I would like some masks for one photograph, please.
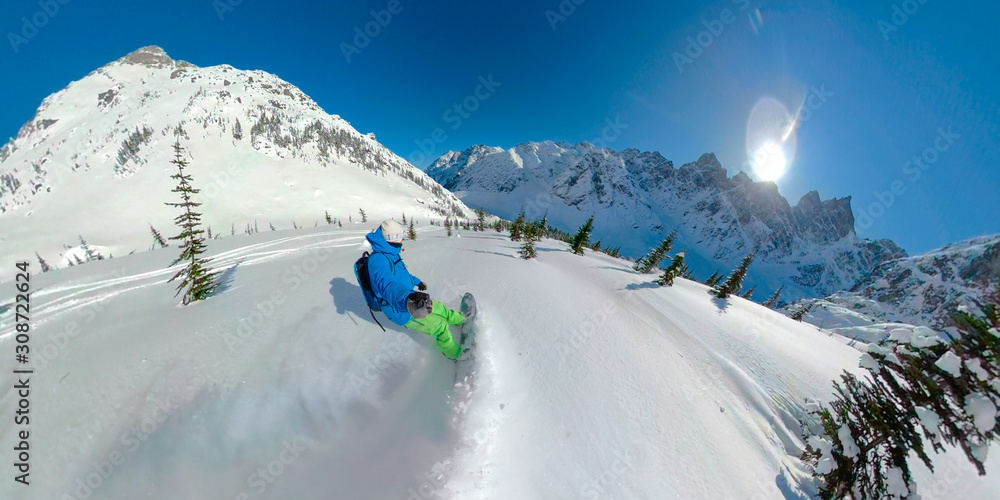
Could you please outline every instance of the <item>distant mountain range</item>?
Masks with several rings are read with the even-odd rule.
[[[819,297],[850,288],[883,264],[907,255],[894,241],[861,239],[855,233],[850,198],[821,200],[817,191],[808,192],[793,207],[780,195],[774,182],[755,182],[742,172],[730,178],[713,153],[704,155],[696,161],[677,167],[657,152],[641,152],[631,148],[618,152],[584,143],[575,145],[544,142],[523,144],[507,150],[478,145],[461,152],[447,152],[429,167],[427,173],[469,205],[512,219],[523,209],[529,218],[539,218],[546,212],[552,225],[571,232],[594,213],[595,219],[594,240],[601,240],[605,247],[621,246],[624,255],[639,257],[675,228],[680,232],[676,248],[685,248],[700,279],[717,270],[728,273],[744,255],[754,250],[758,253],[747,282],[760,296],[783,286],[786,298]]]

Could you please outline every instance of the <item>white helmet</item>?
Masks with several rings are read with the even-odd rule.
[[[384,238],[387,242],[394,243],[402,243],[404,238],[404,228],[398,223],[391,219],[383,221],[380,227]]]

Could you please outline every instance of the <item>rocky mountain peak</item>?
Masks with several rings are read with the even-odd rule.
[[[158,46],[150,45],[139,49],[130,53],[116,61],[116,63],[138,65],[153,68],[184,67],[191,67],[195,66],[183,61],[175,61],[167,54],[165,50]]]

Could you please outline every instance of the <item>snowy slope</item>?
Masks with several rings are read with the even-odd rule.
[[[884,337],[898,324],[946,327],[951,325],[954,312],[961,307],[975,312],[980,309],[1000,281],[1000,235],[991,235],[954,243],[928,253],[896,260],[882,264],[849,291],[839,292],[820,299],[808,299],[786,306],[787,311],[811,303],[811,309],[803,320],[826,329],[832,329],[847,337],[875,341]]]
[[[782,285],[786,299],[823,296],[852,287],[857,280],[871,272],[880,262],[907,255],[891,240],[873,241],[856,237],[849,198],[822,200],[813,190],[792,207],[771,182],[754,182],[743,172],[730,178],[713,153],[678,168],[658,153],[633,150],[613,151],[584,143],[575,145],[541,142],[523,144],[507,150],[480,146],[445,154],[427,169],[429,174],[469,205],[512,219],[523,209],[529,219],[540,219],[546,212],[552,226],[573,233],[591,214],[595,214],[594,240],[601,240],[604,247],[621,247],[623,256],[640,257],[675,228],[679,231],[678,246],[686,248],[697,277],[704,279],[716,271],[729,272],[750,250],[757,250],[757,260],[751,269],[749,286],[755,286],[759,295],[768,295]]]
[[[384,334],[370,319],[351,271],[364,231],[321,228],[227,237],[209,242],[209,253],[226,273],[226,291],[204,302],[180,308],[166,269],[177,249],[167,248],[33,276],[33,485],[27,489],[3,480],[0,498],[191,499],[250,498],[491,498],[801,498],[798,423],[805,398],[829,399],[831,380],[843,369],[855,369],[859,353],[812,327],[735,297],[727,303],[715,302],[701,285],[680,279],[672,289],[655,287],[628,270],[628,263],[599,254],[572,256],[561,242],[543,241],[536,261],[519,261],[515,245],[495,233],[463,233],[461,238],[446,238],[438,228],[421,227],[418,240],[405,243],[408,268],[429,284],[433,296],[454,305],[462,291],[474,291],[480,302],[479,365],[470,383],[454,384],[454,365],[439,354],[428,337],[390,325]],[[939,460],[938,476],[920,472],[924,498],[988,498],[998,489],[996,457],[987,465],[994,476],[978,479],[963,457],[951,454]],[[1,304],[0,351],[12,352],[11,309]],[[0,401],[0,411],[8,415],[15,399],[8,383]],[[4,426],[0,448],[11,450],[12,429]]]
[[[294,86],[264,71],[244,71],[225,65],[203,68],[169,58],[159,47],[145,47],[91,73],[45,99],[32,119],[0,151],[0,266],[9,267],[15,258],[33,258],[36,251],[51,265],[68,265],[67,247],[78,247],[80,234],[107,257],[151,248],[150,223],[166,236],[176,234],[171,225],[177,209],[163,205],[175,200],[171,145],[177,140],[187,149],[188,171],[193,176],[206,222],[217,233],[243,232],[249,223],[266,232],[271,224],[280,229],[325,224],[325,212],[347,224],[350,217],[357,221],[363,208],[373,220],[389,217],[442,215],[468,213],[460,201],[416,168],[378,143],[373,134],[362,135],[339,116],[328,114]]]

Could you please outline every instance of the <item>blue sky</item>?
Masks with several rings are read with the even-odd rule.
[[[995,24],[1000,8],[980,1],[961,7],[939,0],[816,2],[805,8],[792,1],[630,2],[553,0],[486,2],[388,0],[323,2],[244,0],[145,2],[63,0],[35,1],[9,0],[0,9],[6,44],[0,51],[0,90],[6,98],[0,117],[0,135],[13,136],[46,96],[94,69],[143,45],[162,45],[172,57],[203,66],[227,63],[239,68],[267,70],[300,87],[330,113],[341,115],[362,132],[375,132],[382,143],[422,167],[439,154],[480,143],[508,147],[531,140],[590,141],[610,131],[608,147],[658,150],[678,166],[713,151],[733,174],[745,167],[748,118],[756,102],[770,96],[792,111],[809,102],[796,132],[794,161],[777,185],[793,205],[808,190],[818,190],[822,198],[851,196],[861,236],[894,239],[913,254],[958,240],[1000,231],[1000,53]],[[345,55],[344,44],[354,44],[356,32],[389,7],[396,11],[364,47]],[[34,33],[22,17],[41,22]]]

